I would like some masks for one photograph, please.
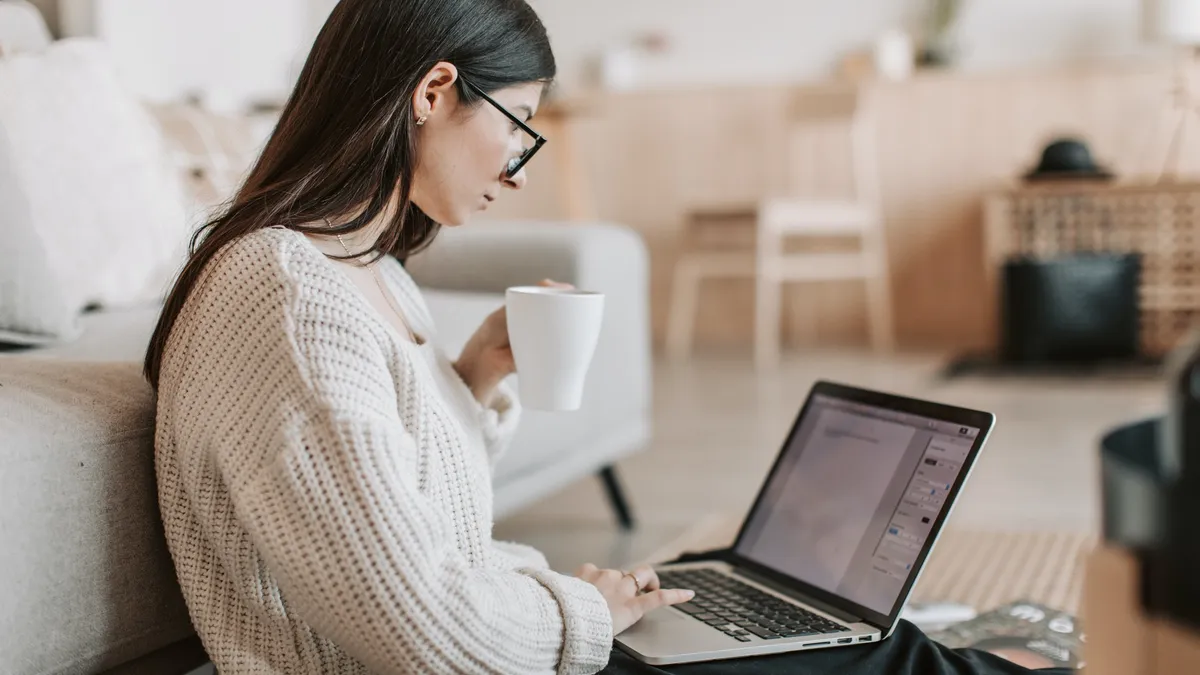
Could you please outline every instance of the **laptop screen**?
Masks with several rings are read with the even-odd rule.
[[[886,615],[892,612],[914,568],[981,429],[814,393],[810,404],[784,449],[755,510],[748,519],[735,550],[742,557]]]

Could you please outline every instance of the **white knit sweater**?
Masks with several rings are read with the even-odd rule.
[[[394,258],[379,262],[380,270],[415,331],[428,339],[422,346],[401,338],[350,280],[302,234],[272,227],[230,244],[207,268],[175,324],[162,363],[157,407],[156,460],[160,504],[167,540],[195,628],[221,675],[248,673],[592,673],[606,666],[612,644],[612,621],[602,596],[591,584],[548,570],[544,556],[531,548],[492,540],[491,469],[516,424],[517,408],[511,392],[504,388],[491,409],[480,406],[436,345],[436,332],[416,285]]]

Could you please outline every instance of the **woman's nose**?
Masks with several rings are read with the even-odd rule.
[[[506,175],[502,178],[502,184],[507,188],[515,190],[520,190],[527,184],[527,176],[524,168],[522,167],[516,174],[510,177]]]

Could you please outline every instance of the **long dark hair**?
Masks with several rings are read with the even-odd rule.
[[[410,202],[418,138],[411,100],[422,77],[439,61],[452,62],[469,82],[488,92],[523,83],[552,81],[556,67],[545,28],[526,0],[340,0],[318,36],[273,134],[237,194],[192,237],[189,257],[166,301],[145,357],[144,374],[156,391],[162,358],[173,325],[204,268],[225,245],[249,233],[275,225],[302,232],[349,233],[365,228],[398,197],[394,216],[372,248],[377,258],[387,253],[403,259],[430,244],[440,227]],[[465,106],[478,105],[482,99],[460,81],[456,91]],[[315,224],[326,220],[343,223],[333,228]]]

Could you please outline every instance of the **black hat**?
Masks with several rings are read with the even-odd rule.
[[[1108,180],[1114,177],[1111,172],[1095,165],[1088,146],[1082,141],[1074,138],[1060,138],[1053,141],[1044,148],[1040,162],[1036,169],[1025,174],[1026,181],[1062,179],[1083,180],[1087,179]]]

